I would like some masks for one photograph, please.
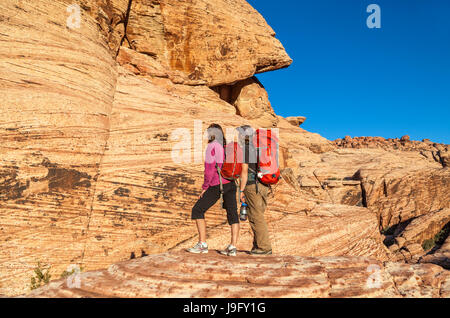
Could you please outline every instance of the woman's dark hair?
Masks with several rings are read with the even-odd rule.
[[[223,148],[226,144],[226,142],[225,135],[224,135],[222,127],[218,124],[212,124],[208,127],[207,131],[208,135],[208,143],[210,143],[214,141],[215,140],[221,144],[222,144]]]

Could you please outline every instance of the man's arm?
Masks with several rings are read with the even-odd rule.
[[[241,202],[245,202],[244,194],[243,192],[247,183],[248,177],[248,164],[243,163],[242,166],[241,178],[240,187],[240,198]]]

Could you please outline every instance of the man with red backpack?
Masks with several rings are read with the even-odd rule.
[[[239,136],[239,143],[243,149],[244,157],[244,161],[242,167],[240,189],[240,199],[248,205],[248,219],[254,235],[253,244],[251,254],[260,255],[267,255],[272,254],[272,249],[267,224],[265,220],[264,215],[267,205],[267,198],[271,184],[276,184],[280,178],[280,173],[278,163],[278,140],[271,130],[259,129],[254,131],[250,126],[246,125],[238,128]]]

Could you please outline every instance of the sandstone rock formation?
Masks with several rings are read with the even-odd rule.
[[[450,167],[450,152],[447,147],[447,149],[444,153],[444,151],[439,151],[438,154],[439,159],[444,167]]]
[[[432,212],[413,219],[395,239],[394,244],[389,249],[394,252],[400,253],[406,260],[415,259],[417,260],[426,253],[425,252],[422,245],[425,240],[433,238],[446,224],[450,222],[450,209],[445,209]]]
[[[306,119],[306,117],[302,116],[298,116],[294,117],[290,116],[292,117],[286,117],[286,120],[293,125],[297,127],[304,123],[304,122]]]
[[[247,119],[252,120],[260,127],[270,128],[277,126],[278,120],[271,106],[267,92],[263,86],[256,77],[254,77],[238,82],[233,85],[223,85],[212,88],[219,94],[220,98],[235,106],[237,114]]]
[[[54,11],[50,11],[51,8],[45,7],[47,1],[40,1],[38,5],[42,5],[45,10],[44,12],[58,13],[64,20],[64,27],[67,19],[75,23],[77,16],[67,14],[75,12],[72,6],[69,10],[68,6],[76,4],[80,7],[82,15],[81,29],[84,29],[84,23],[88,20],[88,16],[93,18],[97,25],[98,32],[97,32],[102,39],[102,43],[106,44],[111,54],[115,55],[118,49],[126,38],[126,30],[128,23],[130,6],[133,0],[75,0],[58,0],[58,2],[65,5],[60,7],[63,11],[56,10]],[[21,8],[27,10],[24,6],[24,1],[17,0],[19,10]]]
[[[81,283],[80,288],[70,288],[65,280],[56,281],[27,295],[27,297],[209,297],[231,298],[248,296],[257,297],[331,297],[335,298],[346,297],[450,297],[450,273],[435,265],[430,264],[410,265],[390,262],[384,263],[361,257],[330,257],[322,258],[283,256],[267,256],[259,257],[242,254],[237,257],[227,257],[214,252],[202,255],[194,255],[184,252],[178,252],[149,256],[139,259],[112,265],[105,270],[82,273],[79,278]]]
[[[448,169],[443,169],[439,163],[428,160],[416,152],[412,152],[396,150],[386,151],[382,149],[355,149],[341,148],[334,151],[329,151],[314,157],[308,154],[291,152],[288,164],[291,165],[303,188],[307,189],[316,196],[321,196],[335,203],[366,206],[376,212],[379,218],[381,228],[388,226],[390,220],[391,224],[396,224],[409,218],[447,207],[449,203],[446,193],[449,182]],[[405,214],[402,219],[401,214]]]
[[[202,83],[211,86],[231,83],[249,78],[257,73],[281,68],[289,66],[292,62],[281,44],[275,37],[275,33],[260,14],[244,0],[231,1],[219,0],[210,1],[204,0],[187,1],[181,0],[58,0],[59,3],[79,4],[83,12],[83,22],[89,15],[98,23],[103,42],[107,44],[114,55],[119,51],[121,45],[156,59],[166,67],[184,74],[188,79],[186,83]],[[22,4],[21,0],[9,0],[5,3],[19,1],[19,8]],[[67,18],[64,7],[61,17]],[[45,3],[47,0],[40,0],[35,2]]]
[[[222,1],[213,6],[201,1],[191,2],[193,11],[173,5],[178,2],[160,1],[166,8],[168,31],[184,16],[189,19],[188,28],[195,24],[191,40],[180,38],[176,45],[194,45],[184,53],[191,55],[165,60],[167,47],[155,56],[146,51],[145,37],[149,35],[146,22],[151,17],[138,12],[145,4],[133,0],[136,11],[119,1],[80,1],[82,20],[80,29],[67,28],[67,2],[42,0],[31,2],[8,0],[0,3],[3,41],[0,47],[1,89],[6,97],[1,114],[1,168],[0,191],[2,220],[1,233],[0,277],[2,293],[13,294],[26,290],[37,260],[49,260],[55,273],[61,273],[70,264],[81,264],[87,268],[101,268],[134,254],[161,252],[192,236],[192,224],[189,219],[189,211],[200,187],[202,168],[202,145],[192,154],[201,161],[191,165],[173,163],[171,149],[179,141],[170,139],[175,128],[185,128],[193,134],[195,119],[208,123],[220,113],[219,122],[229,128],[249,123],[236,114],[235,107],[222,100],[207,86],[187,86],[198,80],[210,85],[233,82],[251,76],[256,72],[287,66],[290,60],[263,19],[244,0],[232,4],[244,6],[245,10],[223,12]],[[204,18],[207,6],[217,26],[221,27],[213,16],[231,16],[233,22],[246,24],[241,33],[229,20],[223,28],[233,28],[230,36],[242,36],[241,46],[228,50],[213,69],[221,73],[215,78],[206,66],[214,61],[214,53],[201,48],[210,45],[207,35],[202,42],[198,34],[210,28],[212,22]],[[205,76],[190,76],[187,68],[172,67],[178,60],[189,61],[193,65],[204,65]],[[121,24],[133,29],[123,42],[137,43],[131,49],[118,46]],[[212,222],[223,223],[220,210],[216,208],[210,213]],[[315,144],[330,144],[323,137],[310,134]],[[160,34],[162,43],[177,34]],[[119,54],[117,61],[128,69],[119,68],[114,58]],[[194,146],[193,141],[185,150],[192,151]],[[153,1],[148,10],[160,5]],[[143,23],[141,28],[133,27],[133,23]],[[196,12],[197,16],[187,16],[187,12]],[[227,43],[216,37],[210,40]],[[219,67],[233,70],[228,73]],[[104,23],[116,24],[109,28]],[[243,51],[252,52],[251,58]]]
[[[263,17],[244,0],[231,1],[219,0],[212,1],[202,0],[189,1],[169,0],[158,0],[154,1],[132,0],[124,44],[140,53],[156,57],[160,62],[174,70],[183,72],[192,80],[202,80],[209,86],[214,86],[231,83],[249,78],[256,73],[277,69],[289,66],[292,61],[286,53],[282,45],[275,37],[275,32],[268,26]]]
[[[365,198],[365,205],[378,213],[380,222],[380,227],[384,229],[388,227],[421,215],[434,211],[450,207],[450,202],[448,198],[448,186],[450,182],[450,171],[447,169],[443,170],[434,168],[428,169],[417,169],[417,167],[406,167],[401,169],[377,171],[360,169],[353,177],[361,181]]]
[[[8,1],[0,2],[1,39],[0,44],[0,93],[5,97],[2,103],[0,115],[0,210],[1,216],[0,241],[0,293],[9,294],[20,292],[28,288],[32,271],[36,259],[45,260],[51,257],[56,263],[67,264],[83,249],[83,232],[87,224],[100,162],[108,138],[109,122],[108,117],[112,109],[117,70],[108,48],[99,35],[97,25],[91,18],[83,20],[83,30],[70,30],[66,28],[67,6],[60,2],[52,1]]]
[[[447,238],[443,244],[440,248],[433,252],[422,257],[420,260],[421,263],[431,263],[436,264],[446,269],[450,269],[450,237],[447,237]]]
[[[292,119],[275,116],[267,93],[254,74],[289,66],[291,60],[263,18],[244,1],[168,0],[39,0],[33,1],[3,0],[0,4],[0,89],[4,96],[0,119],[0,294],[14,295],[26,293],[37,261],[49,263],[53,277],[58,277],[71,264],[81,265],[86,270],[104,269],[112,264],[144,255],[175,251],[116,266],[156,267],[173,266],[165,280],[161,276],[148,278],[146,272],[129,274],[139,281],[160,281],[161,289],[139,285],[134,290],[130,285],[116,286],[123,277],[104,271],[83,273],[86,290],[68,291],[58,282],[45,289],[57,296],[96,295],[178,295],[167,286],[186,286],[170,279],[187,274],[174,263],[184,261],[187,269],[196,259],[176,251],[196,242],[196,229],[190,218],[190,210],[198,196],[202,182],[204,142],[201,132],[214,121],[233,132],[233,128],[245,124],[279,129],[280,165],[284,179],[273,189],[266,215],[276,255],[268,259],[245,257],[241,260],[225,260],[225,274],[236,261],[243,266],[238,277],[224,275],[225,279],[242,281],[247,276],[245,267],[269,267],[277,286],[243,282],[216,293],[201,286],[217,287],[219,276],[211,276],[208,282],[185,289],[191,295],[220,296],[232,295],[239,290],[250,290],[261,296],[448,296],[448,274],[437,265],[425,264],[413,265],[379,262],[400,259],[386,248],[380,230],[396,226],[398,231],[392,239],[403,237],[399,224],[449,207],[448,146],[407,140],[377,141],[356,138],[332,142],[292,124]],[[208,240],[213,248],[221,248],[228,242],[229,230],[223,210],[217,205],[207,212]],[[379,264],[384,273],[383,288],[367,291],[362,285],[370,274],[365,269],[370,264]],[[81,5],[81,28],[67,28],[67,4]],[[420,260],[443,265],[446,246]],[[244,222],[239,249],[249,249],[251,238],[248,224]],[[420,240],[438,230],[438,226],[414,228]],[[280,262],[291,264],[295,270],[285,272],[277,267]],[[330,259],[298,258],[286,254],[313,257],[334,256]],[[205,258],[205,267],[216,262],[211,258]]]

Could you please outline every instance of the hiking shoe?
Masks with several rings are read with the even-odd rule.
[[[206,243],[202,243],[198,242],[194,247],[187,249],[187,252],[199,254],[200,253],[208,253],[208,247]]]
[[[272,254],[272,250],[269,250],[265,251],[261,249],[257,248],[258,249],[252,249],[250,253],[254,255],[270,255]]]
[[[237,251],[236,247],[232,246],[233,245],[228,245],[224,250],[220,251],[221,254],[229,256],[236,256],[237,252]]]

